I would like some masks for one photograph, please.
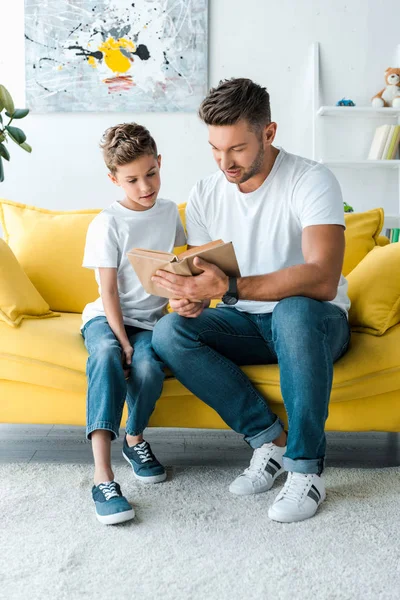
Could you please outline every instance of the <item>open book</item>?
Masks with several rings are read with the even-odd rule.
[[[240,277],[240,272],[232,242],[225,243],[221,240],[217,240],[188,250],[178,255],[173,253],[135,248],[131,250],[127,253],[128,258],[146,292],[158,296],[168,298],[175,297],[172,293],[151,281],[151,277],[155,274],[157,270],[164,270],[179,275],[188,276],[197,275],[203,272],[193,264],[194,257],[199,257],[219,267],[226,275]]]

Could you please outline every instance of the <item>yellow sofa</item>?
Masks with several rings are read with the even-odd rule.
[[[19,324],[0,317],[0,421],[12,423],[39,423],[85,425],[85,369],[87,354],[80,334],[81,312],[85,304],[96,297],[97,291],[92,272],[80,268],[87,226],[98,211],[53,212],[0,199],[0,217],[4,239],[45,304],[43,319],[25,314]],[[382,208],[364,213],[346,215],[346,253],[343,271],[348,278],[350,296],[353,303],[350,316],[353,332],[351,346],[347,354],[335,364],[333,385],[327,429],[347,431],[400,431],[400,244],[388,244],[388,239],[379,235],[383,224]],[[170,427],[220,428],[227,427],[217,414],[193,395],[173,377],[168,377],[150,425]],[[269,401],[273,410],[285,421],[285,413],[279,385],[279,369],[277,365],[243,367],[244,371]],[[7,274],[0,271],[0,290],[5,288]],[[49,308],[61,314],[49,319]],[[184,204],[179,209],[184,221]],[[11,315],[18,309],[7,307]]]

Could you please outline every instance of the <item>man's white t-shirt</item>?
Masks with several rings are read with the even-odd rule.
[[[188,245],[198,246],[218,239],[233,243],[242,276],[263,275],[305,262],[301,248],[302,230],[306,227],[314,225],[338,224],[344,226],[343,200],[339,184],[331,171],[319,163],[285,152],[281,147],[271,171],[259,189],[249,193],[242,193],[236,184],[228,182],[224,174],[220,171],[198,182],[191,192],[186,211]],[[278,302],[240,300],[234,307],[239,310],[255,314],[272,312]],[[347,293],[347,280],[341,276],[336,297],[331,302],[347,312],[351,305]]]
[[[95,269],[95,275],[99,288],[100,298],[86,306],[83,312],[83,325],[93,318],[105,315],[101,294],[100,278],[98,268],[103,267],[117,268],[117,276],[119,296],[124,324],[152,330],[159,319],[163,316],[168,300],[148,294],[143,288],[127,257],[127,252],[134,247],[171,252],[175,246],[182,246],[186,244],[185,234],[176,204],[170,200],[158,199],[153,207],[144,211],[134,211],[125,207],[119,202],[115,202],[96,216],[90,224],[87,233],[83,264],[85,268]]]

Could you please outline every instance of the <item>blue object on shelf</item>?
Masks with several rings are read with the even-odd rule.
[[[337,106],[355,106],[355,104],[351,99],[347,99],[343,98],[337,102],[336,105]]]

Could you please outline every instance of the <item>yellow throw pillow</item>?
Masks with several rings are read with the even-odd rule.
[[[86,304],[96,299],[98,290],[92,271],[82,268],[82,263],[87,229],[94,216],[101,211],[94,209],[71,211],[54,211],[38,208],[0,199],[0,220],[6,240],[30,280],[52,309],[64,312],[81,312]]]
[[[349,288],[349,296],[351,300],[351,307],[349,313],[349,322],[354,330],[378,336],[383,335],[387,330],[400,322],[400,243],[395,243],[380,247],[376,247],[361,261],[347,277]]]
[[[24,318],[46,318],[59,316],[60,315],[49,310],[49,306],[41,296],[22,269],[13,253],[4,240],[0,239],[0,321],[5,321],[9,326],[18,327]]]
[[[345,233],[346,247],[342,272],[346,277],[360,262],[378,243],[378,238],[383,226],[384,216],[384,212],[382,208],[377,208],[372,210],[361,213],[346,213],[345,216],[346,229]]]

